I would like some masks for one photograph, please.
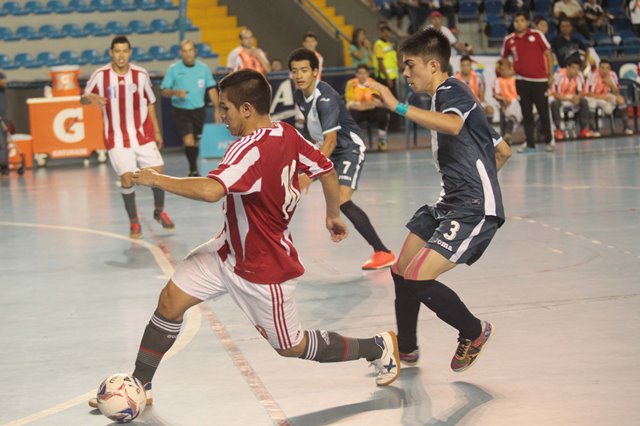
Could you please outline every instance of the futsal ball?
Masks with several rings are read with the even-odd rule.
[[[102,414],[114,421],[126,423],[135,419],[144,411],[146,404],[146,395],[143,386],[139,380],[128,374],[114,374],[103,381],[100,385],[97,394],[97,401],[98,407]]]

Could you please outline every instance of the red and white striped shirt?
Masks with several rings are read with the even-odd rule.
[[[153,104],[156,100],[147,71],[143,68],[133,64],[129,64],[129,71],[123,75],[117,74],[109,63],[95,71],[91,76],[85,88],[85,94],[92,93],[107,98],[107,103],[103,108],[105,145],[108,150],[117,147],[128,148],[134,146],[154,142],[155,136],[154,128],[148,114],[148,106]]]
[[[611,87],[606,83],[600,74],[601,73],[597,70],[590,74],[587,81],[586,90],[587,93],[599,95],[606,95],[612,93]],[[614,71],[609,71],[609,77],[611,81],[615,86],[619,86],[618,77]]]
[[[275,121],[273,128],[263,128],[237,140],[228,148],[219,166],[208,174],[209,178],[215,179],[223,185],[227,194],[223,206],[225,225],[218,238],[219,246],[218,253],[228,266],[241,277],[256,284],[274,284],[281,283],[302,275],[304,269],[292,240],[288,227],[300,196],[298,173],[304,173],[311,178],[332,171],[334,165],[312,143],[308,141],[290,124]]]

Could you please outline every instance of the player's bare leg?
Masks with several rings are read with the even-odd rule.
[[[395,260],[394,254],[384,245],[373,227],[367,214],[351,200],[354,191],[350,186],[340,185],[340,210],[349,220],[368,243],[372,246],[374,253],[370,259],[362,265],[362,269],[369,270],[380,269],[391,266]]]
[[[137,239],[142,238],[141,227],[137,215],[137,209],[135,199],[135,189],[132,178],[132,172],[127,172],[120,176],[121,191],[126,211],[130,222],[130,238]]]
[[[288,349],[275,349],[282,356],[300,358],[324,363],[349,361],[364,358],[377,369],[376,385],[385,386],[395,381],[400,372],[398,347],[396,335],[392,331],[381,333],[371,338],[361,339],[346,337],[332,331],[320,330],[305,330],[301,342],[297,345]]]
[[[175,226],[168,214],[164,211],[165,197],[165,191],[159,188],[152,188],[154,200],[155,207],[153,216],[156,221],[161,224],[164,229],[173,230],[175,229]],[[161,174],[164,174],[164,170],[163,166],[157,166],[151,168]]]

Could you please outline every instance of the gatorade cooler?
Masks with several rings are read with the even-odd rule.
[[[73,96],[80,96],[80,87],[78,82],[79,70],[79,65],[66,65],[64,66],[56,66],[50,68],[50,75],[52,79],[52,93],[54,97]]]

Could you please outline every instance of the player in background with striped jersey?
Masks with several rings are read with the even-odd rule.
[[[326,204],[326,226],[334,243],[347,237],[347,230],[339,209],[339,185],[333,165],[314,145],[302,137],[294,127],[282,122],[270,122],[271,88],[262,74],[253,70],[239,70],[220,80],[220,114],[231,133],[240,137],[227,150],[219,166],[205,177],[175,178],[159,174],[152,168],[135,172],[133,179],[136,184],[164,189],[175,194],[196,200],[211,202],[223,200],[224,228],[216,237],[192,251],[178,267],[174,275],[160,294],[158,305],[143,335],[133,374],[150,390],[150,384],[162,357],[174,343],[180,330],[185,311],[196,304],[228,293],[260,333],[280,355],[322,362],[340,362],[364,358],[373,363],[377,370],[376,383],[381,386],[391,384],[399,374],[397,340],[393,332],[386,332],[367,339],[348,338],[326,330],[303,330],[295,302],[295,278],[303,274],[304,270],[288,228],[300,196],[299,173],[319,180],[323,188]]]
[[[113,62],[96,70],[90,77],[80,102],[85,105],[90,104],[102,107],[104,122],[104,134],[105,146],[108,151],[110,162],[120,179],[122,195],[130,223],[130,238],[142,238],[141,226],[138,219],[132,175],[137,168],[153,168],[162,174],[164,164],[160,151],[163,142],[162,135],[154,107],[156,99],[152,89],[150,79],[146,70],[129,62],[131,54],[131,44],[125,36],[117,36],[111,41],[110,52]],[[175,229],[175,225],[164,210],[165,192],[158,188],[153,188],[153,192],[155,208],[153,216],[165,229]]]

